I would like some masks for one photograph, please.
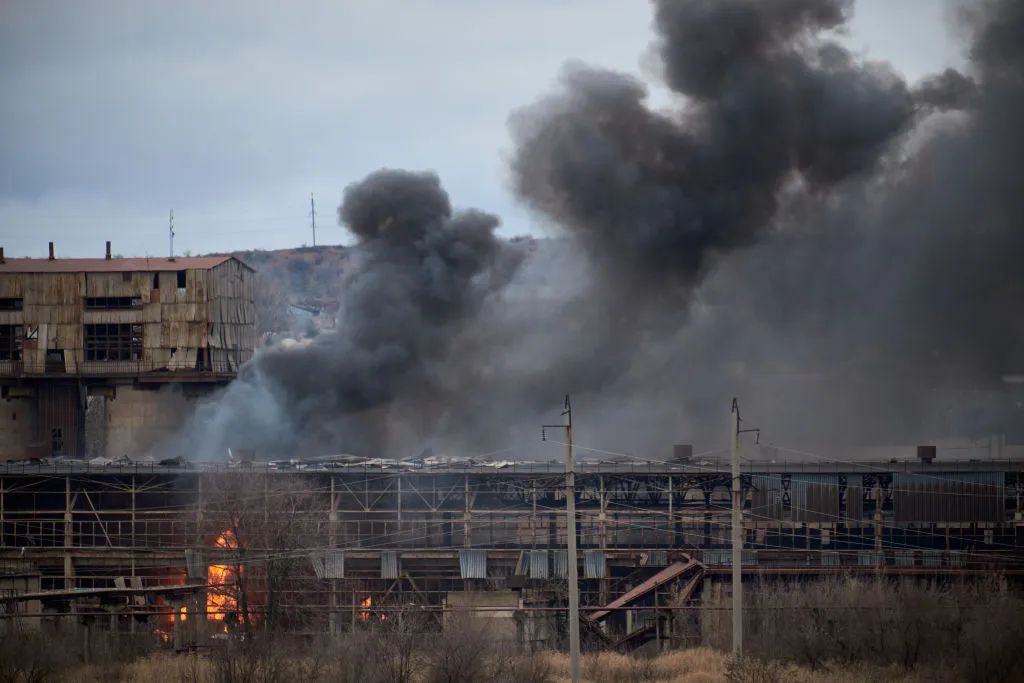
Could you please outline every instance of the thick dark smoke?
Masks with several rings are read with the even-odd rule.
[[[347,190],[338,215],[360,240],[361,263],[350,276],[337,333],[262,352],[193,433],[205,444],[255,443],[263,452],[352,450],[370,455],[401,455],[428,444],[446,452],[471,453],[535,443],[537,423],[549,422],[563,392],[573,392],[580,441],[663,456],[673,441],[720,447],[730,398],[737,395],[768,440],[786,444],[899,443],[1000,433],[1024,439],[1024,352],[1024,319],[1015,312],[1024,297],[1024,193],[1020,192],[1024,122],[1024,3],[1008,0],[970,3],[960,15],[973,37],[966,72],[948,70],[911,85],[887,64],[858,59],[835,40],[854,8],[843,0],[660,0],[655,3],[656,46],[672,101],[661,110],[651,105],[645,85],[631,76],[577,64],[567,67],[555,91],[512,115],[512,182],[522,200],[563,232],[553,239],[506,244],[493,237],[497,219],[477,212],[454,213],[435,176],[381,171]]]
[[[256,447],[265,454],[322,452],[327,447],[360,451],[387,445],[386,432],[397,426],[389,421],[388,408],[399,397],[418,400],[423,423],[437,418],[437,394],[443,381],[442,366],[456,350],[452,343],[461,326],[476,315],[486,300],[508,280],[518,265],[518,253],[493,235],[499,218],[479,211],[454,212],[436,174],[382,169],[346,189],[338,217],[359,238],[359,263],[348,277],[336,332],[320,335],[306,342],[273,347],[258,354],[209,415],[200,414],[191,431],[198,436],[196,447],[205,452],[232,446]]]
[[[647,104],[645,86],[625,75],[579,66],[568,68],[556,92],[513,116],[515,187],[526,202],[569,231],[598,269],[591,298],[575,306],[577,319],[614,301],[595,372],[619,398],[620,412],[640,426],[651,411],[661,420],[658,437],[714,442],[729,395],[742,396],[780,442],[880,441],[889,443],[1010,431],[1021,416],[1018,392],[1001,378],[1024,367],[1024,325],[1010,312],[1021,297],[1024,272],[1015,264],[1024,249],[1021,203],[1022,38],[1021,3],[975,3],[966,17],[975,28],[970,75],[948,70],[911,87],[886,64],[859,61],[827,35],[848,19],[850,3],[813,0],[656,2],[656,27],[665,83],[681,98],[677,108],[660,112]],[[674,425],[666,400],[681,406]]]
[[[680,111],[660,113],[645,104],[646,90],[639,82],[619,74],[579,66],[566,72],[559,91],[513,117],[518,147],[513,165],[518,192],[531,205],[572,230],[586,248],[604,261],[608,270],[628,279],[654,280],[652,286],[693,283],[705,270],[713,253],[749,244],[771,229],[783,188],[800,180],[819,192],[854,174],[872,170],[890,141],[911,122],[914,106],[906,85],[884,65],[858,63],[844,48],[817,35],[843,22],[847,2],[814,0],[789,0],[769,3],[731,0],[723,2],[657,2],[656,22],[667,85],[688,100]]]

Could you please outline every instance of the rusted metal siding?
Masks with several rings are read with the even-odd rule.
[[[207,340],[213,361],[218,364],[224,364],[234,369],[251,359],[256,345],[255,330],[255,307],[254,303],[255,283],[253,271],[237,261],[227,261],[210,271],[208,310],[209,328]]]
[[[1004,494],[1005,478],[1002,472],[938,472],[933,474],[895,473],[893,479],[894,514],[897,522],[972,522],[1003,521],[1006,515]]]
[[[96,376],[164,371],[215,371],[229,374],[253,356],[256,343],[253,271],[233,258],[217,257],[209,259],[148,260],[136,258],[133,263],[154,265],[153,269],[130,272],[119,259],[98,264],[91,260],[55,260],[32,269],[24,263],[6,270],[0,266],[0,295],[24,298],[22,310],[0,312],[0,324],[23,324],[26,336],[18,372],[29,375],[64,374],[84,374]],[[84,324],[142,324],[143,354],[141,361],[85,361]],[[86,297],[130,297],[139,301],[134,308],[103,310],[83,310]],[[80,261],[91,268],[84,272],[60,272],[60,268],[70,268]],[[184,287],[178,287],[182,273]]]
[[[80,456],[85,453],[82,447],[83,411],[81,393],[77,383],[67,382],[47,382],[36,387],[37,412],[37,442],[43,445],[45,453],[52,455]]]

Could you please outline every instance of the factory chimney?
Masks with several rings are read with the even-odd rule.
[[[111,260],[112,256],[111,255],[111,241],[107,240],[106,243],[105,259],[107,260]]]
[[[54,247],[54,242],[50,241],[49,244],[49,260],[54,260],[55,258]]]

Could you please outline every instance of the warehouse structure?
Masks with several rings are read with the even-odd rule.
[[[303,463],[224,465],[74,467],[69,465],[12,463],[0,468],[0,560],[37,573],[40,592],[23,599],[42,600],[43,621],[102,613],[114,629],[160,627],[182,642],[200,642],[212,632],[248,628],[276,628],[308,632],[337,632],[397,618],[442,619],[454,609],[473,610],[500,623],[508,637],[535,646],[559,646],[565,618],[566,534],[564,480],[559,463],[529,462],[392,463],[351,458]],[[744,466],[744,576],[774,577],[856,573],[928,576],[968,576],[996,572],[1015,581],[1024,571],[1024,461],[943,461],[915,458],[912,448],[901,462],[752,463]],[[681,643],[696,636],[692,608],[703,596],[728,588],[730,476],[727,464],[713,461],[582,462],[576,480],[581,588],[586,639],[627,649],[652,640]],[[15,612],[23,602],[12,597],[7,609]]]
[[[108,241],[105,259],[57,259],[51,242],[49,259],[7,258],[0,251],[0,460],[57,456],[110,458],[143,453],[182,422],[193,400],[236,376],[239,366],[251,358],[255,347],[253,270],[231,256],[160,258],[112,258]]]

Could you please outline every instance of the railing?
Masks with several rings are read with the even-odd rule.
[[[161,363],[149,360],[85,361],[81,363],[29,362],[18,360],[0,360],[0,377],[10,377],[119,376],[155,375],[169,374],[210,375],[235,375],[242,363],[223,361],[206,362],[201,366],[179,362]]]

